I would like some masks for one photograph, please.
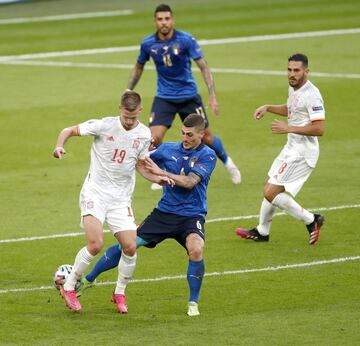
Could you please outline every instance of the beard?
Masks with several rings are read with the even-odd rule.
[[[289,85],[294,88],[298,88],[302,86],[305,82],[305,76],[300,77],[302,78],[297,79],[293,78],[289,79]]]
[[[161,29],[159,30],[161,34],[166,36],[167,35],[170,33],[171,29],[172,28],[166,27],[161,27],[163,28],[159,28]]]

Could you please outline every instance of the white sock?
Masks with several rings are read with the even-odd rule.
[[[65,285],[64,283],[64,288],[66,291],[75,289],[76,282],[81,278],[82,274],[84,274],[86,270],[94,258],[96,256],[92,256],[89,252],[85,246],[84,248],[80,249],[76,256],[74,265],[72,270],[67,279]]]
[[[264,236],[269,235],[271,223],[276,210],[276,206],[275,206],[266,199],[264,198],[262,202],[260,211],[259,220],[259,224],[257,228],[260,234]]]
[[[285,193],[280,193],[273,199],[272,204],[280,208],[286,212],[288,214],[299,220],[301,220],[306,224],[310,224],[314,219],[314,214],[311,213],[305,209],[300,206],[292,197]]]
[[[115,292],[115,294],[125,294],[125,289],[134,272],[136,265],[136,261],[137,255],[131,256],[133,257],[128,256],[123,253],[122,252],[118,267],[118,278],[116,287]]]

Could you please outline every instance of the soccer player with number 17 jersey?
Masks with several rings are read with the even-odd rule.
[[[228,155],[220,138],[211,133],[209,126],[208,118],[191,71],[191,60],[195,61],[201,72],[209,92],[209,106],[216,116],[219,112],[219,107],[215,91],[215,87],[212,75],[199,44],[190,33],[174,29],[174,19],[172,11],[168,5],[162,4],[155,9],[154,20],[157,31],[153,34],[143,39],[140,49],[140,53],[126,88],[133,90],[140,79],[146,63],[151,58],[156,66],[157,76],[157,92],[153,102],[149,124],[155,147],[161,144],[166,132],[171,126],[177,112],[182,121],[191,113],[197,113],[205,119],[205,129],[204,142],[214,150],[218,158],[222,161],[230,176],[231,180],[234,184],[240,184],[241,180],[240,171]]]

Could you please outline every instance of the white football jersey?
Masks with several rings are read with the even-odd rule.
[[[144,159],[148,154],[148,150],[151,140],[151,134],[149,128],[139,122],[137,126],[130,130],[125,130],[120,121],[119,115],[115,117],[107,117],[100,120],[89,120],[79,125],[80,136],[94,136],[94,140],[91,147],[91,158],[89,171],[84,183],[84,187],[88,187],[100,193],[107,199],[113,199],[115,203],[119,204],[130,205],[135,183],[135,167],[139,159]]]
[[[307,81],[301,88],[295,91],[292,87],[289,87],[288,100],[287,99],[288,117],[288,124],[291,126],[303,126],[310,125],[312,121],[325,119],[325,111],[322,97],[318,88],[313,85],[310,81]],[[310,167],[315,167],[317,161],[319,156],[319,145],[317,136],[308,136],[290,133],[288,135],[288,140],[284,150],[294,155],[305,157],[306,162],[308,163]]]

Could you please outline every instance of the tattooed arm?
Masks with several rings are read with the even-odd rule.
[[[195,61],[199,68],[202,74],[204,80],[207,86],[209,94],[209,105],[215,115],[219,115],[219,104],[218,104],[215,92],[215,87],[213,77],[209,67],[205,59],[201,58]]]
[[[137,62],[133,70],[128,82],[127,87],[128,90],[133,90],[137,84],[141,77],[145,65],[141,64]]]
[[[150,158],[149,157],[145,159],[145,160],[147,168],[154,174],[161,176],[165,176],[169,178],[173,181],[174,181],[176,186],[182,187],[187,189],[191,189],[201,181],[201,177],[195,173],[191,172],[187,175],[179,175],[175,174],[165,171],[158,167],[154,161]]]

